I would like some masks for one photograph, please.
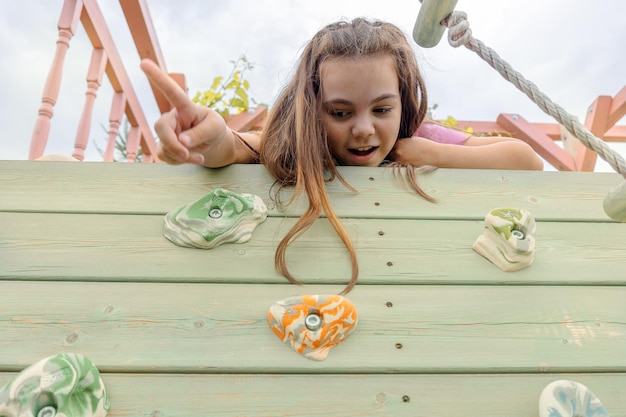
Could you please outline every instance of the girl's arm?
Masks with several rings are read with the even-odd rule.
[[[465,140],[464,145],[440,143],[420,137],[405,138],[398,140],[390,156],[392,160],[401,163],[409,163],[416,166],[429,165],[442,168],[505,169],[518,170],[543,170],[543,162],[529,145],[520,140],[506,137],[479,137],[471,136]]]

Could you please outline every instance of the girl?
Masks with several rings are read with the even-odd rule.
[[[159,87],[175,108],[156,121],[155,128],[160,140],[158,157],[171,164],[190,162],[210,167],[220,167],[235,163],[262,163],[275,178],[280,187],[294,185],[297,193],[306,192],[310,206],[278,245],[275,260],[276,269],[293,283],[299,283],[288,271],[285,261],[286,248],[317,219],[323,211],[349,251],[352,265],[352,278],[343,293],[349,292],[357,281],[358,269],[355,251],[350,239],[330,205],[324,183],[337,178],[349,188],[336,169],[336,165],[378,166],[390,163],[407,167],[407,177],[415,189],[424,196],[414,179],[415,167],[426,166],[456,168],[542,169],[542,162],[527,143],[511,138],[478,138],[425,121],[427,102],[425,86],[417,64],[414,52],[404,33],[396,26],[388,23],[357,18],[350,22],[342,21],[328,25],[317,33],[304,49],[291,82],[283,89],[276,101],[263,132],[235,132],[229,129],[219,114],[207,108],[194,104],[176,84],[151,61],[143,60],[140,66],[154,84]]]

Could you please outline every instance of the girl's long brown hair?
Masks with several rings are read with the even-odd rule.
[[[305,48],[299,61],[294,76],[281,92],[270,114],[261,142],[260,161],[277,180],[276,199],[284,186],[295,186],[295,195],[306,193],[309,203],[308,208],[278,245],[275,257],[275,266],[291,283],[300,284],[287,269],[285,256],[288,246],[301,235],[324,213],[349,252],[352,266],[352,276],[347,286],[340,294],[346,294],[355,286],[358,276],[358,266],[355,249],[350,238],[331,206],[324,184],[337,178],[350,190],[355,191],[337,171],[322,122],[322,95],[319,68],[326,59],[337,58],[355,58],[374,55],[388,54],[395,59],[400,87],[402,114],[398,138],[411,137],[427,113],[427,97],[424,83],[417,64],[414,52],[403,32],[393,24],[359,18],[350,21],[341,21],[328,25],[317,33]],[[419,193],[418,185],[413,181],[413,185]]]

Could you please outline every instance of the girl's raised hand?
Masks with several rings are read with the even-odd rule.
[[[227,127],[223,118],[216,112],[206,107],[201,106],[191,101],[181,87],[152,61],[144,58],[139,65],[149,79],[164,95],[173,106],[171,111],[162,115],[155,124],[155,130],[159,138],[158,157],[165,162],[172,164],[190,163],[201,164],[205,162],[204,153],[223,139],[227,131]]]

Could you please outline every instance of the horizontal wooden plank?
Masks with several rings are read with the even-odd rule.
[[[271,333],[266,320],[268,307],[276,301],[293,295],[337,293],[341,286],[250,285],[48,282],[2,281],[0,285],[0,371],[19,371],[38,358],[64,352],[78,352],[90,357],[103,372],[206,373],[350,373],[487,373],[626,372],[626,287],[485,286],[358,286],[348,297],[359,309],[359,326],[348,340],[333,349],[326,361],[316,362],[300,357]]]
[[[291,416],[324,417],[331,416],[398,417],[433,416],[462,417],[477,415],[508,417],[528,417],[537,415],[539,395],[545,386],[557,379],[570,379],[585,384],[600,398],[612,417],[626,417],[626,402],[623,397],[626,390],[626,374],[486,375],[220,375],[138,374],[104,374],[102,377],[111,401],[110,417],[170,416],[185,417],[262,417]],[[0,385],[14,377],[12,373],[0,373]]]
[[[602,201],[608,192],[622,183],[623,179],[619,174],[442,169],[420,176],[420,182],[425,190],[438,200],[437,204],[429,203],[407,189],[406,184],[394,177],[393,170],[386,168],[340,167],[340,172],[359,193],[352,193],[337,181],[327,185],[335,211],[342,217],[441,219],[483,219],[490,210],[497,207],[514,207],[527,209],[539,220],[611,221],[602,210]],[[162,164],[124,164],[23,161],[0,161],[0,211],[131,213],[163,214],[199,198],[212,188],[223,187],[242,193],[252,193],[260,196],[272,207],[271,216],[299,216],[304,210],[306,198],[280,212],[270,200],[270,190],[273,180],[261,165],[239,165],[213,170],[191,165],[173,166]],[[287,190],[283,195],[284,200],[289,199],[291,190]]]
[[[202,250],[177,247],[162,236],[163,215],[120,215],[28,213],[0,212],[0,279],[27,279],[105,281],[156,281],[232,283],[286,283],[285,279],[274,269],[274,254],[280,240],[296,220],[269,218],[256,229],[251,240],[243,244],[226,244],[211,250]],[[623,249],[626,238],[626,223],[590,223],[540,222],[537,227],[537,248],[533,265],[519,272],[503,272],[472,249],[472,244],[483,231],[483,221],[443,221],[364,219],[345,219],[343,223],[354,241],[360,263],[360,284],[469,284],[626,285],[626,253]],[[306,284],[345,284],[351,275],[347,252],[326,220],[321,219],[288,249],[287,260],[292,272]]]

